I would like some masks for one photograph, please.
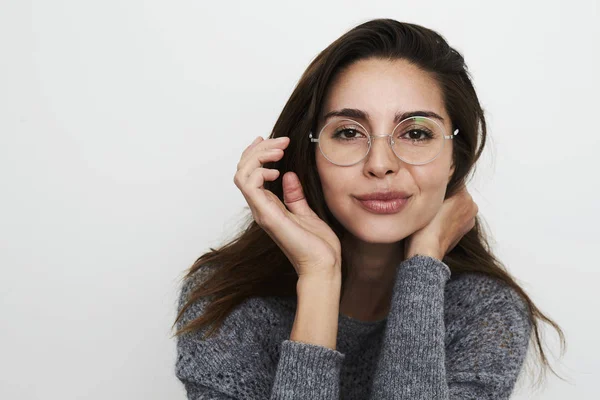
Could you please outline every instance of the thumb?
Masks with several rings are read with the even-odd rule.
[[[293,172],[288,172],[284,174],[282,182],[284,202],[291,212],[296,215],[309,216],[317,216],[309,206],[306,200],[301,183],[297,175]]]

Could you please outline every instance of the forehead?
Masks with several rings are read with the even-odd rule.
[[[325,97],[320,118],[330,111],[345,108],[357,108],[365,111],[374,118],[385,120],[392,119],[395,113],[399,111],[413,111],[420,110],[433,111],[441,115],[445,120],[449,120],[444,106],[442,93],[437,83],[431,74],[404,60],[367,59],[359,61],[340,71],[331,83]]]

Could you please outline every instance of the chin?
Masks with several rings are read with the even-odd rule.
[[[400,223],[375,221],[363,221],[360,219],[356,219],[349,223],[343,223],[348,232],[357,239],[363,242],[373,244],[388,244],[400,242],[414,232],[408,227]]]

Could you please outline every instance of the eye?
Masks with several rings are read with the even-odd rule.
[[[333,138],[340,139],[345,139],[347,140],[356,138],[362,136],[364,137],[365,135],[357,129],[352,127],[341,127],[333,134]],[[346,136],[341,136],[344,135]]]
[[[414,141],[422,141],[429,140],[433,138],[433,135],[429,132],[428,131],[421,128],[415,129],[417,128],[414,128],[409,130],[404,134],[400,136],[406,138],[406,139]]]

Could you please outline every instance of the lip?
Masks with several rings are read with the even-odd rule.
[[[404,198],[397,198],[389,200],[365,200],[357,199],[360,205],[365,209],[370,212],[378,214],[394,214],[400,212],[406,205],[411,197]]]
[[[355,196],[358,200],[363,201],[375,200],[386,201],[390,200],[403,199],[411,197],[411,194],[401,191],[386,191],[384,192],[378,192],[370,193],[363,195],[359,195]]]

